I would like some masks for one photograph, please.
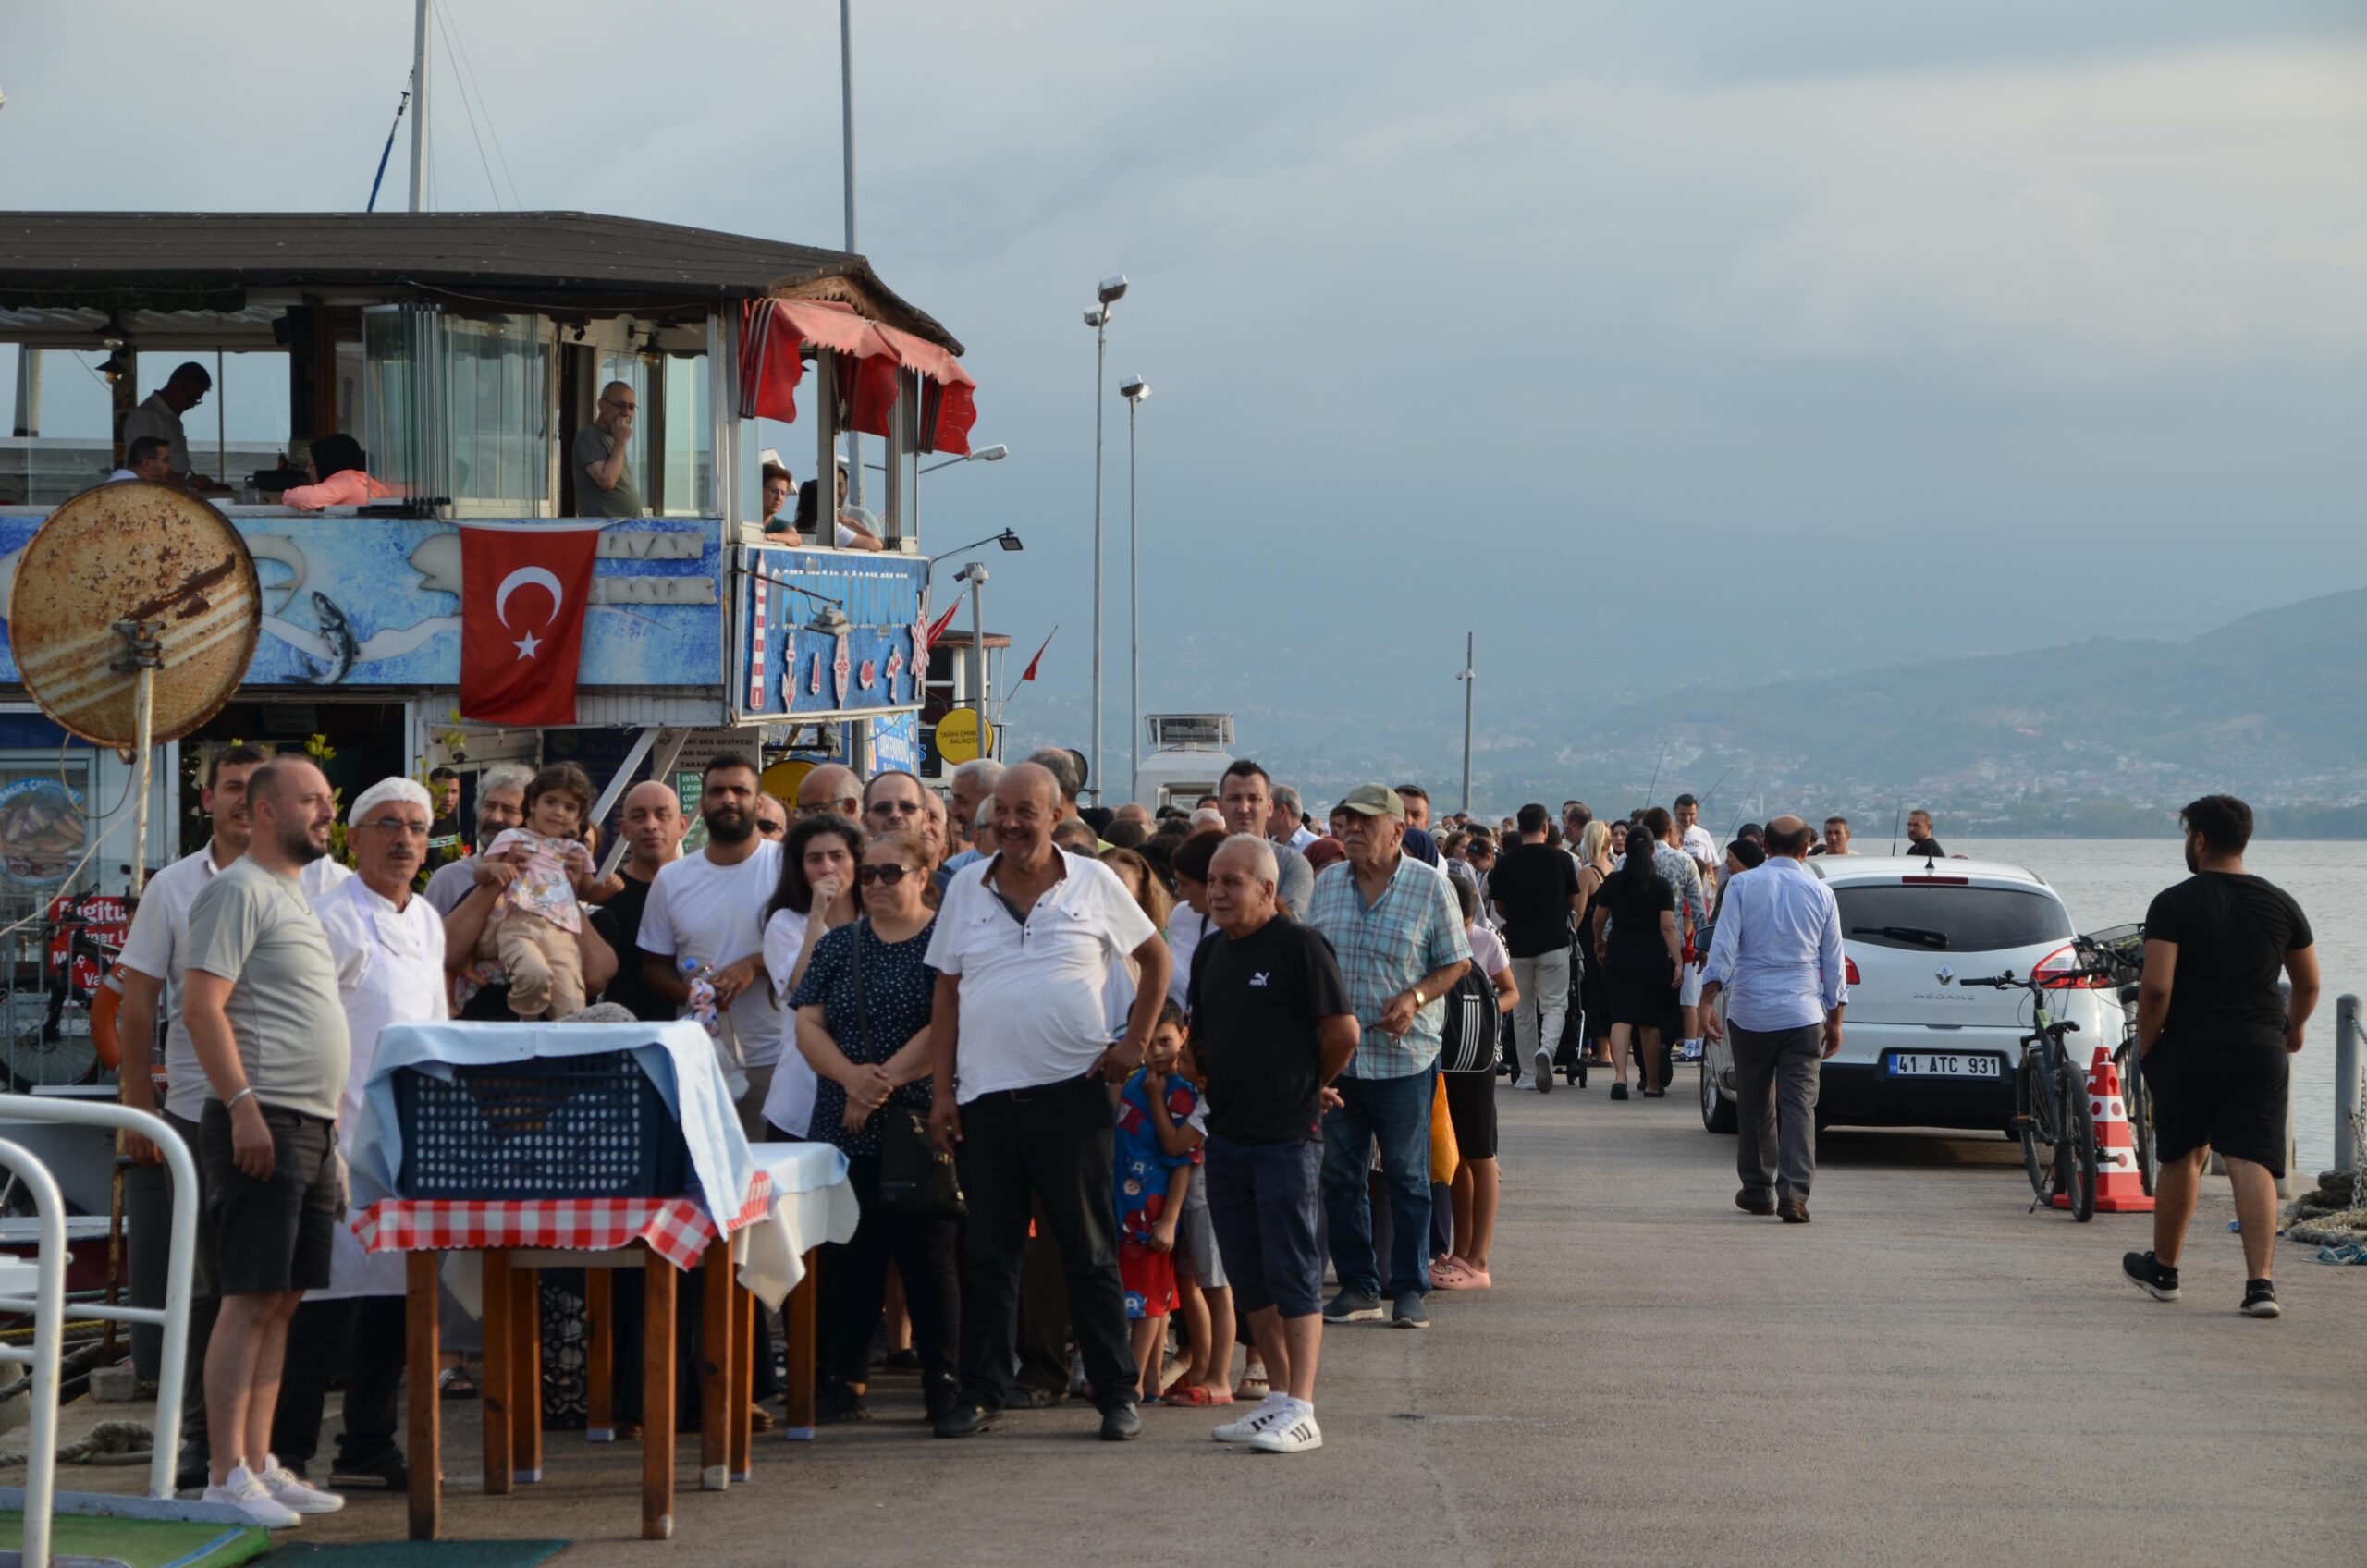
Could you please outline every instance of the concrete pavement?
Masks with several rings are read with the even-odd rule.
[[[2208,1190],[2185,1264],[2187,1300],[2163,1306],[2120,1280],[2119,1253],[2147,1244],[2148,1218],[2031,1213],[2017,1151],[1999,1138],[1836,1132],[1825,1135],[1810,1227],[1755,1219],[1734,1209],[1733,1139],[1703,1133],[1684,1069],[1668,1100],[1609,1103],[1602,1088],[1501,1092],[1505,1195],[1490,1292],[1434,1294],[1429,1332],[1362,1325],[1327,1334],[1318,1402],[1327,1447],[1291,1459],[1255,1455],[1207,1440],[1224,1412],[1148,1409],[1142,1441],[1103,1446],[1087,1408],[1016,1415],[1003,1430],[960,1444],[927,1438],[907,1378],[877,1386],[878,1418],[797,1446],[760,1438],[754,1483],[717,1496],[695,1492],[694,1439],[685,1441],[674,1543],[635,1539],[637,1452],[550,1434],[546,1481],[504,1500],[477,1495],[473,1406],[448,1406],[448,1535],[571,1537],[568,1565],[652,1562],[1048,1564],[1110,1561],[1505,1563],[2178,1563],[2367,1562],[2367,1272],[2314,1266],[2299,1247],[2280,1249],[2281,1322],[2238,1317],[2242,1268],[2223,1182]],[[304,1539],[400,1538],[401,1500],[359,1493],[346,1513],[302,1526]]]

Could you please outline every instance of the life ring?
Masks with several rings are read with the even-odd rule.
[[[119,1068],[121,1054],[117,1017],[123,998],[118,977],[111,972],[94,991],[89,1011],[90,1031],[97,1060],[103,1070],[112,1071]]]

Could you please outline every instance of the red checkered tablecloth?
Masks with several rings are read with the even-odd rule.
[[[366,1252],[512,1248],[614,1250],[638,1240],[680,1268],[688,1268],[700,1258],[718,1232],[718,1225],[697,1198],[670,1199],[430,1200],[384,1199],[368,1207],[352,1228]],[[772,1206],[771,1180],[761,1170],[755,1174],[743,1207],[719,1227],[726,1234],[764,1219]]]

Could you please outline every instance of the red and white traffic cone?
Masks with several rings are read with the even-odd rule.
[[[2095,1210],[2100,1213],[2152,1213],[2155,1207],[2154,1198],[2146,1194],[2137,1158],[2132,1127],[2126,1109],[2117,1071],[2108,1050],[2099,1046],[2093,1054],[2088,1088],[2097,1145],[2098,1173]],[[2054,1207],[2068,1208],[2068,1195],[2057,1195]]]

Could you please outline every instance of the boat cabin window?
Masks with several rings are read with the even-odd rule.
[[[175,469],[217,480],[216,496],[232,502],[272,498],[258,484],[269,484],[289,462],[290,438],[290,355],[274,349],[220,352],[180,348],[125,353],[101,343],[86,347],[0,344],[0,388],[9,389],[9,423],[0,440],[0,505],[53,506],[106,478],[120,466],[120,418],[163,389],[183,364],[197,364],[206,384],[196,402],[178,412],[188,450],[176,456]]]

